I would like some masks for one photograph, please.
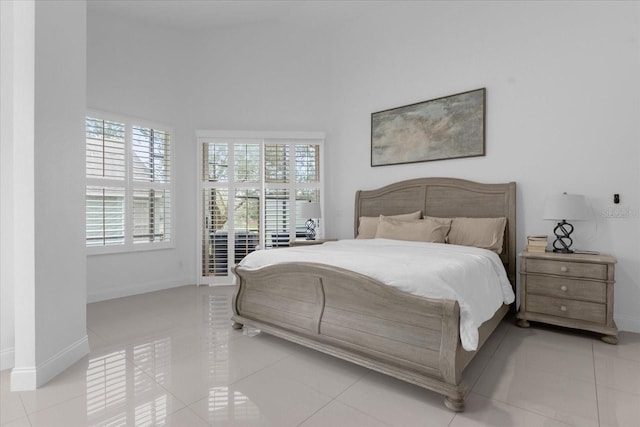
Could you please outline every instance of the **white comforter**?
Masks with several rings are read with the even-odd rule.
[[[285,248],[281,249],[256,251],[246,256],[240,264],[248,269],[288,262],[311,262],[332,265],[360,273],[406,292],[424,297],[455,300],[459,302],[461,319],[460,326],[461,342],[465,350],[472,351],[478,348],[478,327],[493,316],[503,303],[509,304],[514,301],[515,297],[501,261],[497,254],[485,249],[445,244],[402,241],[385,239],[359,239],[330,242],[320,245]]]

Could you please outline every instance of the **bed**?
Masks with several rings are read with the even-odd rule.
[[[248,324],[262,331],[357,364],[442,394],[446,406],[453,411],[464,411],[464,397],[468,388],[462,381],[463,371],[509,310],[509,304],[501,304],[494,314],[477,328],[477,345],[475,350],[465,350],[461,338],[461,304],[453,299],[435,299],[407,293],[364,274],[349,269],[316,262],[283,262],[254,269],[240,264],[235,267],[236,287],[233,302],[233,327],[239,329]],[[515,229],[515,183],[487,184],[452,178],[421,178],[395,183],[376,190],[357,191],[355,201],[354,237],[358,236],[361,219],[403,214],[420,211],[424,217],[447,218],[507,218],[499,258],[511,287],[515,285],[516,266]]]

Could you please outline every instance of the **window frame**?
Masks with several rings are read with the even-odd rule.
[[[198,169],[196,225],[198,229],[197,249],[198,259],[196,276],[198,284],[228,284],[234,280],[234,276],[230,268],[227,275],[211,276],[203,275],[202,245],[203,239],[202,220],[203,204],[202,193],[207,188],[228,188],[228,204],[230,205],[236,190],[247,189],[259,189],[261,193],[260,200],[260,219],[264,221],[266,199],[264,195],[266,190],[290,189],[289,200],[295,200],[297,189],[314,189],[318,191],[320,196],[318,201],[323,209],[325,197],[324,185],[325,179],[324,167],[325,159],[324,149],[326,135],[322,132],[281,132],[196,130]],[[273,182],[269,183],[265,177],[265,145],[284,143],[293,147],[297,144],[303,144],[307,142],[318,146],[319,165],[317,165],[319,177],[318,182],[298,182],[294,174],[290,174],[288,183]],[[203,144],[214,140],[225,140],[229,145],[228,155],[229,171],[226,181],[203,183]],[[235,173],[231,171],[234,163],[234,143],[241,144],[260,144],[260,173],[258,182],[241,183],[234,180]],[[262,224],[259,234],[259,247],[265,248],[265,231]],[[228,259],[232,260],[234,256],[234,241],[228,239]],[[291,154],[288,161],[290,171],[295,171],[295,156]],[[233,214],[229,216],[227,226],[230,230],[235,229]],[[319,231],[317,238],[321,238],[324,232],[324,225]],[[294,212],[292,225],[295,233],[296,224]]]
[[[86,191],[87,187],[124,188],[124,243],[118,244],[95,246],[87,246],[86,230],[85,233],[85,246],[87,255],[98,255],[172,249],[176,247],[175,242],[176,237],[175,228],[175,171],[176,167],[175,142],[175,136],[173,127],[160,123],[144,119],[92,109],[87,109],[85,119],[90,118],[121,123],[125,124],[125,171],[123,180],[99,177],[90,177],[85,172],[85,231],[86,229]],[[169,164],[168,183],[148,181],[134,181],[133,126],[160,130],[169,134]],[[134,242],[134,191],[145,190],[160,190],[168,190],[170,198],[169,203],[169,240],[146,242]],[[86,146],[86,123],[85,125],[85,148]]]

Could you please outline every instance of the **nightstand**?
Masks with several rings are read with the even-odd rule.
[[[520,305],[517,324],[522,327],[530,327],[529,321],[536,321],[566,327],[586,330],[603,334],[602,341],[611,344],[617,344],[618,331],[613,318],[614,296],[614,268],[617,261],[613,256],[604,255],[568,254],[550,252],[538,253],[525,252],[520,253]]]
[[[301,239],[297,239],[289,241],[289,246],[293,247],[294,246],[301,246],[316,245],[331,241],[335,241],[338,239],[332,238],[328,238],[326,239],[317,239],[311,240]]]

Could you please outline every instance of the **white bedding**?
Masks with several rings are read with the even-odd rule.
[[[246,256],[240,264],[248,269],[288,262],[310,262],[326,264],[350,270],[376,279],[381,282],[412,294],[432,298],[457,300],[460,307],[460,332],[463,349],[470,351],[476,350],[478,343],[478,327],[493,316],[503,303],[510,304],[516,299],[503,265],[497,254],[488,250],[471,247],[446,244],[403,241],[384,239],[362,239],[358,240],[341,240],[318,245],[256,251]]]

